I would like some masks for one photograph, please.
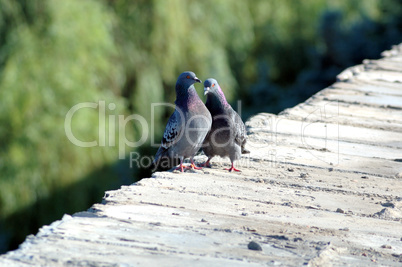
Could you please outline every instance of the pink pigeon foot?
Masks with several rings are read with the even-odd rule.
[[[232,171],[241,172],[241,170],[235,168],[233,162],[231,168],[225,168],[226,171],[227,169],[230,173]]]

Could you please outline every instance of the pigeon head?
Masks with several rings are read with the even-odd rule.
[[[210,78],[204,81],[204,95],[207,95],[207,101],[209,100],[212,102],[219,101],[220,104],[224,106],[228,106],[230,104],[228,104],[223,92],[218,83],[216,79]]]
[[[218,83],[215,79],[211,78],[210,78],[206,80],[205,79],[204,86],[204,95],[211,94],[216,94],[220,92],[218,91],[221,91],[220,87]]]
[[[175,100],[176,105],[182,106],[182,107],[186,106],[190,104],[195,105],[198,103],[202,103],[197,93],[193,84],[197,82],[201,83],[201,80],[196,77],[195,73],[188,71],[181,74],[180,74],[177,80],[175,88],[176,92],[176,102]]]
[[[177,80],[176,87],[180,87],[183,89],[187,89],[196,82],[201,83],[201,80],[196,77],[195,73],[190,71],[186,71],[181,74],[180,75]]]

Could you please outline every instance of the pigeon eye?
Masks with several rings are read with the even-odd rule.
[[[190,76],[188,75],[185,77],[188,79],[190,79]]]
[[[214,85],[216,84],[212,84],[212,87],[216,86]]]

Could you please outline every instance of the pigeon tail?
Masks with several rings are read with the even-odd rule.
[[[163,147],[160,147],[155,155],[155,157],[152,163],[152,164],[156,165],[163,156],[166,151]]]
[[[249,154],[250,152],[250,151],[244,148],[242,148],[241,153],[244,154]]]

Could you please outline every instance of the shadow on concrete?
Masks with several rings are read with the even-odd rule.
[[[39,228],[61,218],[65,214],[72,214],[76,212],[86,210],[95,203],[101,202],[103,196],[105,191],[117,189],[123,185],[127,185],[137,181],[138,171],[130,168],[128,160],[116,162],[110,165],[106,165],[94,171],[73,185],[55,190],[50,196],[38,199],[35,203],[1,220],[0,221],[0,254],[6,253],[7,251],[17,249],[19,245],[24,241],[27,235],[36,234]],[[144,170],[143,175],[148,174]]]

